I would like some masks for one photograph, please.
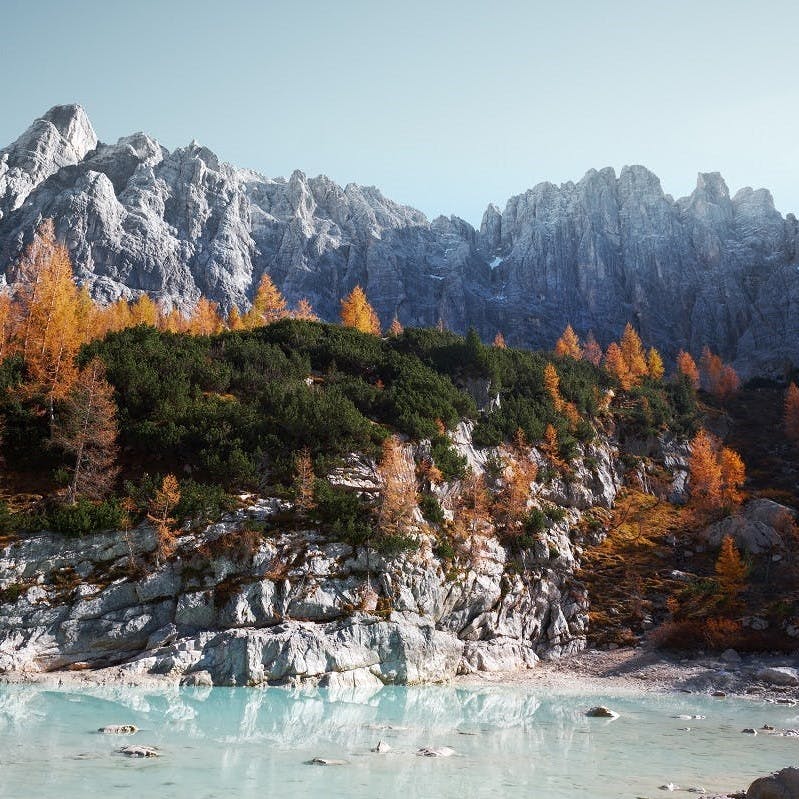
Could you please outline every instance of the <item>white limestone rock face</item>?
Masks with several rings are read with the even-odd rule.
[[[572,537],[582,511],[572,503],[558,522],[550,521],[533,548],[517,553],[508,552],[494,537],[484,541],[478,557],[445,562],[433,552],[436,541],[420,530],[415,550],[389,558],[325,538],[314,530],[286,532],[263,538],[253,554],[222,545],[247,517],[266,518],[284,505],[264,500],[255,502],[205,530],[182,535],[176,558],[154,569],[155,536],[147,526],[134,530],[126,538],[114,531],[76,540],[45,533],[0,549],[0,672],[50,670],[75,666],[94,668],[113,666],[132,678],[149,674],[167,675],[187,685],[319,682],[338,692],[369,690],[386,683],[422,683],[448,680],[459,673],[530,668],[541,658],[554,658],[579,651],[585,644],[588,604],[585,588],[574,578],[580,542]],[[374,471],[368,462],[356,459],[337,478],[354,490],[365,490]],[[591,497],[595,505],[612,501],[616,483],[585,474],[588,484],[579,504]],[[592,449],[593,469],[612,476],[613,448],[606,444]],[[485,462],[489,452],[473,449],[467,429],[461,446],[471,449],[477,462]],[[64,574],[79,574],[81,582],[65,588]],[[530,502],[544,489],[533,483]],[[375,600],[364,613],[366,594]],[[130,569],[132,560],[146,568]]]
[[[365,288],[385,326],[396,314],[405,325],[435,325],[439,319],[458,332],[473,324],[487,341],[501,329],[511,345],[550,346],[569,321],[581,335],[592,329],[603,344],[617,338],[626,321],[635,321],[644,339],[672,357],[680,347],[697,353],[707,343],[744,372],[777,371],[795,359],[799,343],[799,225],[793,215],[781,216],[767,191],[744,188],[732,196],[718,173],[699,174],[694,192],[676,201],[664,193],[657,177],[642,166],[590,171],[577,183],[544,183],[508,200],[503,211],[489,205],[479,231],[455,216],[428,220],[418,210],[394,203],[373,187],[339,186],[324,176],[312,178],[297,170],[287,178],[270,178],[222,163],[213,152],[195,142],[171,152],[143,133],[122,137],[116,144],[99,143],[80,106],[58,106],[36,121],[17,141],[0,151],[0,272],[9,272],[41,218],[54,217],[58,234],[67,241],[80,279],[103,301],[147,292],[187,310],[203,294],[227,309],[246,306],[262,274],[269,273],[291,303],[307,296],[323,319],[337,319],[340,298],[357,282]]]

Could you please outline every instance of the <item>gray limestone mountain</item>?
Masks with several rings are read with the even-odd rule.
[[[0,154],[0,272],[7,275],[40,220],[51,216],[70,249],[78,276],[101,301],[143,292],[187,310],[203,294],[227,308],[246,306],[262,274],[269,273],[291,303],[306,296],[323,319],[337,318],[340,298],[360,282],[386,325],[396,315],[406,325],[433,325],[440,319],[459,332],[473,324],[489,340],[500,329],[512,345],[550,346],[568,321],[583,335],[591,328],[603,344],[618,336],[626,321],[635,322],[645,340],[672,356],[681,347],[697,352],[707,343],[746,372],[777,371],[799,360],[799,226],[794,215],[781,216],[767,190],[741,189],[733,198],[718,173],[700,174],[694,193],[676,201],[664,193],[656,176],[641,166],[589,171],[578,183],[543,184],[508,200],[504,211],[489,205],[479,231],[457,217],[428,219],[419,211],[392,202],[374,188],[350,184],[342,188],[324,176],[309,178],[298,170],[288,179],[272,179],[224,163],[197,142],[171,152],[141,132],[110,145],[99,142],[81,106],[54,107]]]

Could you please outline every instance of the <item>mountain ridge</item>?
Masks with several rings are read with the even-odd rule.
[[[799,277],[797,254],[799,226],[793,214],[780,215],[767,189],[742,188],[732,198],[720,173],[700,173],[693,193],[677,200],[664,192],[656,175],[641,165],[589,170],[579,182],[542,183],[508,199],[503,210],[490,203],[478,229],[456,216],[427,218],[422,212],[387,199],[377,188],[350,183],[343,187],[324,176],[309,178],[297,169],[287,178],[271,178],[226,164],[198,142],[170,151],[141,131],[107,145],[99,141],[83,108],[74,105],[53,107],[0,153],[0,271],[7,275],[42,218],[51,217],[70,250],[78,277],[102,301],[143,292],[187,310],[204,294],[225,309],[246,306],[261,276],[267,271],[292,303],[306,296],[324,319],[336,318],[339,299],[357,283],[362,284],[385,326],[396,315],[406,325],[444,324],[460,332],[473,324],[486,340],[500,329],[512,345],[549,346],[568,322],[583,335],[592,329],[603,344],[616,337],[626,321],[634,321],[646,340],[673,356],[680,347],[696,352],[707,343],[747,373],[784,370],[799,353]]]

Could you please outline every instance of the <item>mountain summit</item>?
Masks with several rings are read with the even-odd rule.
[[[793,215],[781,216],[767,190],[742,189],[732,197],[719,173],[700,174],[693,194],[676,201],[662,191],[658,177],[641,166],[589,171],[578,183],[542,184],[509,199],[503,211],[489,205],[479,231],[458,217],[428,219],[419,211],[390,201],[376,188],[349,184],[343,188],[324,176],[309,178],[298,170],[285,180],[230,166],[196,142],[171,152],[143,132],[124,137],[115,144],[100,143],[82,107],[69,105],[53,107],[0,153],[0,272],[14,263],[42,218],[53,217],[58,234],[67,242],[79,277],[103,301],[144,292],[187,310],[204,294],[226,309],[245,306],[266,271],[291,302],[307,296],[322,317],[336,318],[341,297],[360,282],[385,325],[396,315],[404,325],[433,325],[440,319],[456,331],[474,325],[487,340],[502,330],[510,344],[550,346],[567,322],[584,335],[590,328],[603,343],[617,336],[627,320],[635,322],[644,339],[672,355],[681,347],[697,352],[707,343],[748,373],[799,362],[799,227]]]

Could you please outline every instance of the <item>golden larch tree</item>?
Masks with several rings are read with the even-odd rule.
[[[627,322],[621,339],[620,346],[625,363],[635,385],[639,383],[641,378],[648,374],[648,367],[642,343],[640,337],[630,322]]]
[[[560,393],[559,386],[559,376],[553,364],[548,362],[545,366],[543,378],[545,391],[550,398],[554,409],[559,413],[563,410],[564,405],[564,401]]]
[[[381,458],[378,467],[381,488],[378,515],[378,530],[384,536],[402,535],[406,533],[413,520],[414,511],[416,506],[416,484],[414,467],[406,457],[397,436],[389,436],[383,441]]]
[[[786,392],[784,402],[784,411],[783,416],[785,433],[788,438],[795,441],[799,441],[799,387],[793,382],[791,382]]]
[[[388,331],[388,335],[391,337],[396,337],[400,335],[405,331],[402,325],[396,315],[395,315],[392,320],[391,324]]]
[[[718,441],[701,428],[691,441],[689,463],[691,498],[696,507],[703,511],[717,510],[720,506],[722,501],[722,476],[718,458]]]
[[[156,561],[158,565],[163,561],[169,558],[176,551],[177,543],[176,519],[171,516],[181,497],[179,482],[173,474],[167,474],[163,479],[161,485],[149,503],[147,518],[155,527],[157,538]]]
[[[700,385],[700,375],[699,370],[692,356],[687,351],[679,350],[676,360],[677,372],[678,376],[685,377],[694,389],[698,389]]]
[[[245,328],[249,329],[270,324],[288,316],[287,306],[285,300],[268,273],[264,273],[260,281],[254,297],[251,308],[241,317]]]
[[[728,600],[733,601],[745,590],[748,570],[732,537],[728,534],[722,541],[719,555],[715,565],[715,571],[721,591]]]
[[[659,352],[653,347],[648,350],[647,357],[647,370],[650,378],[656,380],[660,380],[664,377],[665,370],[662,358]]]
[[[721,479],[721,502],[724,507],[731,508],[739,505],[743,498],[741,490],[746,478],[744,461],[734,449],[723,447],[718,457]]]
[[[218,304],[209,300],[202,296],[198,301],[192,314],[187,323],[188,332],[194,335],[213,335],[220,332],[224,326],[218,310]]]
[[[729,364],[725,364],[721,357],[714,353],[706,346],[703,350],[700,362],[702,380],[708,392],[723,401],[737,391],[740,385],[739,377],[733,367]]]
[[[504,336],[501,332],[497,332],[493,340],[492,345],[497,348],[502,349],[506,349],[507,345]]]
[[[228,330],[235,331],[242,330],[244,326],[241,315],[237,306],[233,305],[227,317],[226,324]]]
[[[563,468],[567,465],[560,456],[560,450],[557,431],[555,427],[551,424],[547,424],[544,433],[544,438],[541,446],[541,450],[552,466],[559,469]]]
[[[530,448],[522,430],[518,429],[514,437],[513,444],[503,464],[503,483],[495,504],[496,512],[507,536],[515,537],[521,534],[523,523],[527,513],[527,506],[531,484],[537,478],[538,467],[530,458]]]
[[[6,358],[11,352],[13,348],[13,337],[14,329],[13,310],[14,310],[11,298],[7,293],[0,293],[0,362]]]
[[[292,315],[294,319],[310,321],[319,321],[319,317],[315,313],[311,304],[307,298],[301,298],[298,303],[295,310]]]
[[[365,333],[380,335],[381,329],[379,319],[375,311],[369,303],[365,293],[360,285],[356,285],[347,297],[341,300],[341,321],[344,326],[355,328]]]
[[[576,359],[580,359],[583,353],[578,336],[569,323],[567,326],[558,340],[555,345],[554,351],[556,356],[561,357],[570,357]]]
[[[295,505],[295,512],[301,519],[305,519],[316,506],[314,495],[315,476],[310,452],[307,447],[296,454],[294,458],[294,469],[293,482]]]
[[[54,419],[54,405],[68,395],[77,375],[75,356],[82,343],[80,318],[80,293],[74,281],[71,262],[66,247],[56,241],[52,221],[47,219],[36,233],[33,243],[28,247],[18,267],[17,302],[20,318],[21,350],[27,373],[27,388],[30,393],[44,396],[52,425]]]
[[[159,319],[159,311],[158,306],[146,293],[142,293],[134,302],[130,304],[130,320],[129,324],[133,326],[142,325],[157,327]]]
[[[593,332],[589,332],[586,338],[583,349],[582,358],[596,366],[599,366],[603,358],[603,352],[601,347],[594,336]]]
[[[105,366],[101,360],[95,356],[80,372],[66,400],[64,412],[59,414],[58,421],[54,428],[53,442],[74,459],[70,469],[72,477],[68,490],[68,501],[73,504],[82,496],[94,499],[103,498],[111,488],[119,472],[116,464],[118,456],[116,410],[112,387],[106,380]]]
[[[629,390],[634,384],[634,380],[620,347],[616,342],[612,342],[608,347],[605,353],[604,366],[607,371],[617,380],[623,390]]]

